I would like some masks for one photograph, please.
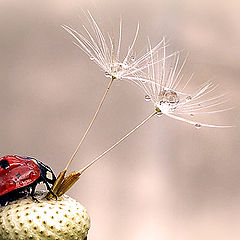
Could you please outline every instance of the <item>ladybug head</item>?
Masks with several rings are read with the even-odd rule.
[[[50,167],[49,167],[41,162],[42,161],[34,160],[37,162],[40,172],[40,174],[43,180],[45,180],[49,183],[53,185],[56,180],[56,178],[53,172]]]

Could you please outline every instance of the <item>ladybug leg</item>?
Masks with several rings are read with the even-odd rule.
[[[34,200],[38,202],[40,201],[38,199],[34,197],[34,195],[36,187],[37,184],[35,184],[31,187],[31,191],[30,195],[32,198]]]
[[[40,201],[36,198],[33,196],[31,196],[33,200],[39,203]]]
[[[10,201],[4,198],[1,198],[0,200],[0,204],[1,206],[5,206],[8,205],[9,202]]]
[[[57,201],[58,198],[56,194],[54,193],[49,185],[47,180],[43,177],[42,176],[43,181],[45,184],[48,190],[56,199]]]

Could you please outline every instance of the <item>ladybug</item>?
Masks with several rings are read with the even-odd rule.
[[[35,201],[34,195],[37,184],[43,182],[46,186],[49,191],[56,197],[56,196],[51,190],[49,184],[53,185],[56,179],[56,178],[51,168],[44,164],[42,162],[30,157],[23,157],[15,155],[8,155],[0,158],[0,203],[2,206],[8,204],[8,202],[13,201],[22,197],[30,194]]]

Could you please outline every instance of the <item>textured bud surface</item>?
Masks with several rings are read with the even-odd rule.
[[[23,198],[13,202],[11,202],[6,206],[0,208],[0,239],[3,240],[72,240],[83,240],[87,239],[87,234],[90,227],[90,219],[86,209],[79,203],[73,199],[65,195],[56,200],[55,199],[49,200],[41,199],[45,194],[39,192],[34,196],[40,199],[39,202],[35,201],[30,197]]]

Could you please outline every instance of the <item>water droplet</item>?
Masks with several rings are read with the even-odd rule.
[[[94,60],[95,58],[92,56],[90,56],[90,60]]]
[[[107,72],[105,72],[105,77],[111,77],[111,74]]]
[[[16,185],[15,181],[11,180],[10,180],[6,182],[6,188],[9,192],[10,191],[14,190]]]
[[[148,81],[144,80],[141,80],[142,83],[146,83]]]
[[[132,55],[130,58],[130,62],[131,60],[133,62],[135,59],[134,55],[133,57]]]
[[[151,99],[149,95],[145,95],[145,101],[150,101]]]
[[[158,117],[160,117],[164,114],[160,111],[156,113],[157,118]]]
[[[194,114],[190,114],[191,117],[194,117]]]
[[[32,180],[36,180],[38,177],[38,173],[36,171],[32,171],[29,175],[29,178]]]
[[[198,130],[199,129],[201,128],[201,124],[197,123],[196,122],[195,126]]]
[[[191,96],[187,96],[186,98],[186,102],[188,102],[192,100],[192,97]]]
[[[159,97],[160,103],[167,105],[171,108],[174,109],[176,108],[179,102],[179,98],[176,92],[175,92],[171,90],[164,90],[160,92]]]

